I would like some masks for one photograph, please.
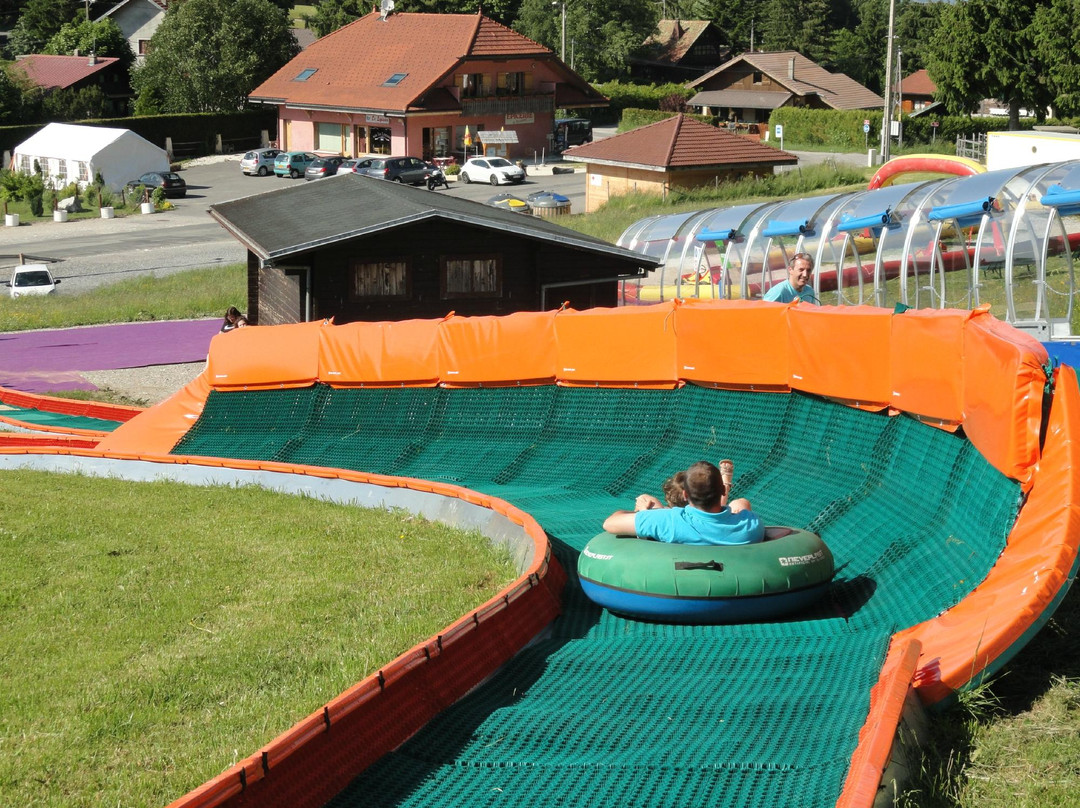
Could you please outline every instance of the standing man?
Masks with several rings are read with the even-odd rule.
[[[817,305],[821,302],[814,296],[810,281],[814,268],[813,259],[809,253],[801,252],[794,255],[788,266],[788,281],[772,286],[765,294],[763,300],[770,301],[788,303],[797,299],[809,303]]]

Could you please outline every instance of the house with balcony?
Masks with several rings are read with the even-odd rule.
[[[249,95],[251,102],[278,106],[278,147],[352,156],[371,153],[461,160],[480,151],[518,159],[551,150],[555,110],[606,106],[608,101],[547,48],[481,14],[371,13],[311,44]]]
[[[845,110],[882,108],[884,99],[843,73],[832,73],[796,51],[746,52],[686,85],[699,91],[687,102],[690,107],[698,108],[705,114],[715,115],[731,121],[765,123],[775,108],[796,107]]]

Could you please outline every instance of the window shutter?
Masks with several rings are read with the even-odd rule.
[[[526,72],[524,75],[524,92],[531,93],[533,89],[533,74]]]

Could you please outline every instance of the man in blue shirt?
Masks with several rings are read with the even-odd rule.
[[[689,504],[683,508],[656,508],[634,511],[616,511],[604,523],[604,530],[617,535],[627,535],[666,542],[705,545],[735,545],[759,542],[764,538],[764,525],[746,500],[736,500],[728,506],[720,504],[725,490],[720,470],[710,462],[698,461],[686,471],[685,491]]]
[[[788,266],[788,281],[772,286],[764,295],[763,300],[785,303],[798,299],[815,305],[820,303],[813,293],[810,281],[814,268],[813,258],[807,253],[798,253],[793,256]]]

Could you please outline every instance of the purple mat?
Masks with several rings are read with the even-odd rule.
[[[23,373],[106,370],[195,362],[206,360],[211,338],[219,331],[221,319],[203,320],[135,323],[54,330],[0,333],[0,378]]]
[[[0,387],[16,390],[27,393],[46,394],[72,390],[85,390],[90,391],[98,389],[95,385],[89,382],[76,371],[64,371],[47,373],[33,372],[19,372],[9,373],[0,369]]]

